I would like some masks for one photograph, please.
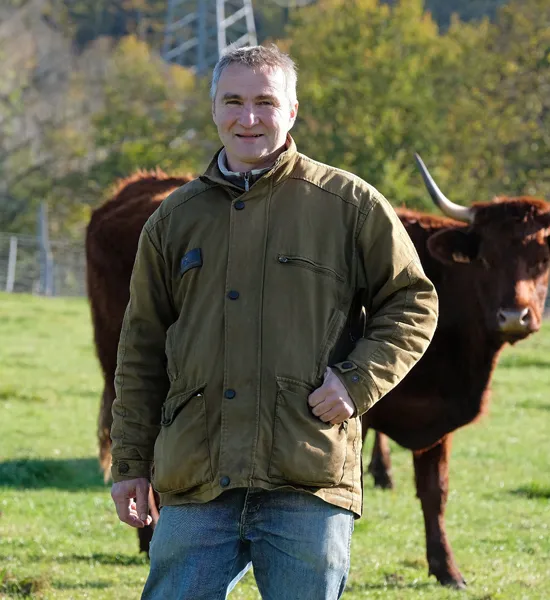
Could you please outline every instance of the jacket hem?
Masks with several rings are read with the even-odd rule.
[[[219,485],[206,484],[199,487],[194,491],[159,493],[161,506],[175,506],[195,503],[200,504],[209,502],[220,496],[223,492],[233,489],[253,487],[262,489],[267,491],[290,490],[302,491],[316,496],[330,504],[348,510],[353,513],[356,520],[362,516],[362,499],[360,495],[350,492],[346,489],[337,487],[333,488],[309,488],[290,483],[282,484],[277,484],[257,478],[249,480],[237,481],[228,486],[223,488]]]

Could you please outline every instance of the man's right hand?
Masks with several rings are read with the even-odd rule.
[[[145,478],[137,478],[131,480],[114,483],[111,490],[111,496],[115,504],[118,516],[121,521],[133,527],[142,528],[152,522],[152,518],[149,514],[148,498],[149,496],[150,484],[149,480]]]

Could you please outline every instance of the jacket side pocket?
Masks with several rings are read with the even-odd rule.
[[[202,384],[177,395],[165,402],[162,409],[161,429],[156,441],[154,451],[154,465],[153,486],[160,493],[182,491],[210,482],[213,479],[209,446],[205,397],[204,393],[206,386]]]
[[[339,425],[325,423],[313,415],[308,404],[308,397],[314,388],[302,382],[288,378],[277,377],[277,394],[273,433],[273,443],[268,472],[270,478],[303,485],[321,487],[330,487],[338,485],[343,478],[347,455],[347,421]]]

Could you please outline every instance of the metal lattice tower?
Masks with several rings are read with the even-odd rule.
[[[257,44],[255,25],[251,0],[168,0],[168,7],[162,55],[165,60],[194,68],[198,74],[205,74],[213,66],[228,47],[237,47]]]

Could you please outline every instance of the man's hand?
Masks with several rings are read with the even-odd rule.
[[[345,387],[340,380],[328,366],[324,376],[324,383],[309,396],[308,402],[312,409],[313,414],[325,422],[329,422],[332,424],[340,424],[352,416],[355,411],[355,407],[353,401],[351,400]]]
[[[149,496],[150,482],[145,478],[138,478],[130,480],[114,483],[111,490],[111,496],[115,504],[118,516],[121,521],[133,527],[140,528],[151,524],[152,518],[149,514],[148,498]]]

